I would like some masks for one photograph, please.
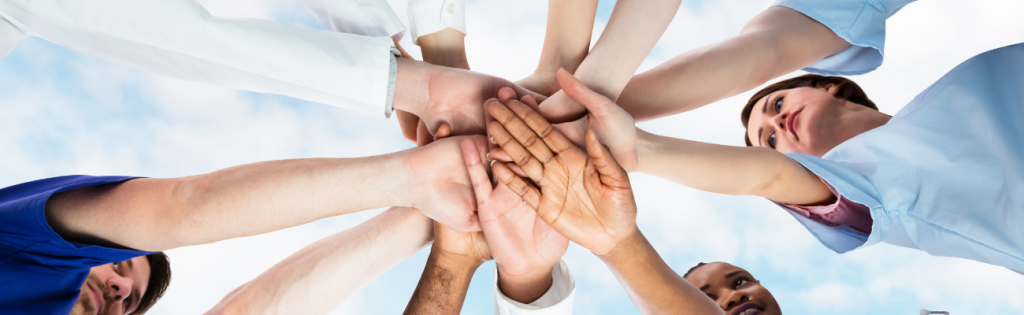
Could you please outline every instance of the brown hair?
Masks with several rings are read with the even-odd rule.
[[[750,116],[754,106],[758,100],[768,95],[777,91],[803,87],[814,87],[823,86],[830,83],[835,85],[838,90],[834,97],[866,106],[873,109],[878,110],[877,106],[867,96],[861,87],[851,80],[843,77],[831,77],[812,74],[809,74],[780,81],[770,85],[759,91],[752,96],[741,112],[741,120],[745,129],[747,128]],[[747,146],[752,146],[752,142],[747,133],[744,133],[744,139]]]
[[[141,298],[138,307],[132,314],[144,314],[162,297],[170,283],[171,277],[171,271],[168,257],[162,252],[158,252],[146,256],[151,268],[151,274],[148,283],[148,287],[145,294]]]

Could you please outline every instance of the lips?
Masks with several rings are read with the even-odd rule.
[[[86,283],[91,292],[95,303],[97,315],[104,309],[105,304],[105,300],[104,300],[100,290],[91,283]]]
[[[797,116],[802,112],[802,108],[793,113],[788,117],[787,122],[786,121],[788,131],[796,138],[799,139],[799,137],[797,136],[795,127],[796,123]]]
[[[763,307],[753,302],[749,302],[740,306],[733,310],[733,312],[729,315],[757,315],[763,313]]]

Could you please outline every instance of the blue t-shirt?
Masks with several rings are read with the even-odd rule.
[[[79,297],[81,288],[92,267],[125,260],[152,253],[133,250],[119,249],[69,242],[60,237],[47,223],[44,212],[46,202],[54,193],[99,185],[126,181],[135,177],[111,176],[102,177],[88,176],[63,176],[24,183],[0,189],[0,284],[0,314],[68,314]]]

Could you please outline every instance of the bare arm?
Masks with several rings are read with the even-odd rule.
[[[338,159],[303,159],[261,162],[234,167],[199,176],[164,179],[135,179],[120,184],[99,186],[60,193],[51,198],[46,207],[47,220],[57,232],[69,239],[108,242],[140,250],[157,251],[264,233],[302,224],[323,218],[362,210],[390,206],[408,206],[420,208],[427,215],[463,230],[479,229],[468,174],[460,157],[459,139],[445,139],[429,146],[373,157]],[[475,140],[483,152],[484,137],[476,136]]]
[[[822,24],[794,10],[783,7],[772,7],[754,17],[743,29],[740,34],[724,41],[686,52],[646,72],[634,76],[626,86],[618,100],[613,99],[638,121],[643,121],[688,111],[743,92],[756,87],[772,79],[805,67],[847,49],[851,45]]]
[[[464,302],[472,276],[480,265],[491,257],[489,250],[484,240],[483,234],[479,232],[457,233],[439,224],[434,223],[435,240],[423,273],[417,287],[412,296],[404,314],[429,314],[434,315],[459,314]]]
[[[834,200],[834,195],[814,174],[795,161],[775,150],[758,147],[737,147],[705,143],[656,135],[637,129],[639,140],[638,150],[639,162],[638,171],[670,180],[693,188],[716,193],[735,195],[755,195],[783,203],[803,205],[823,204]]]
[[[598,1],[594,0],[553,0],[548,2],[548,10],[546,30],[543,47],[538,66],[533,74],[517,82],[521,86],[549,97],[560,89],[558,84],[555,80],[555,74],[558,69],[565,69],[571,73],[576,71],[587,55],[590,47]]]
[[[603,33],[574,74],[578,78],[589,88],[613,100],[617,99],[627,83],[667,28],[678,10],[681,0],[621,0],[616,2],[614,10]],[[556,93],[541,105],[544,116],[558,121],[570,120],[577,117],[584,111],[583,107],[562,93]]]
[[[430,243],[433,238],[432,221],[415,208],[395,207],[357,226],[320,240],[300,250],[274,266],[250,282],[243,285],[228,295],[207,314],[275,314],[284,313],[307,314],[326,314],[392,267]]]

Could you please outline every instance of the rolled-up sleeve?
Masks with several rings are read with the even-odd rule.
[[[410,30],[413,42],[418,45],[418,37],[441,31],[446,28],[452,28],[466,34],[467,32],[465,22],[465,0],[409,0],[408,15],[410,26]]]
[[[309,29],[253,19],[231,19],[214,17],[196,2],[188,0],[137,1],[119,0],[76,1],[71,0],[0,0],[0,15],[27,35],[39,37],[84,54],[119,64],[178,79],[256,92],[283,95],[350,109],[381,117],[390,116],[389,86],[394,80],[394,63],[391,38],[366,36]]]
[[[398,35],[396,39],[401,39],[406,28],[386,0],[363,0],[359,1],[341,0],[298,0],[326,29],[339,32],[370,36],[393,36]]]
[[[498,276],[496,268],[494,275],[495,315],[516,315],[520,314],[539,315],[551,315],[572,314],[573,310],[573,301],[576,287],[574,279],[565,262],[561,260],[552,267],[552,283],[550,288],[539,298],[533,302],[524,304],[511,299],[504,295],[498,286]]]
[[[826,58],[804,69],[808,72],[823,75],[857,75],[870,72],[878,68],[883,62],[886,27],[886,20],[914,0],[779,0],[771,6],[783,6],[799,12],[811,18],[829,28],[838,36],[849,42],[852,46],[842,52]]]

